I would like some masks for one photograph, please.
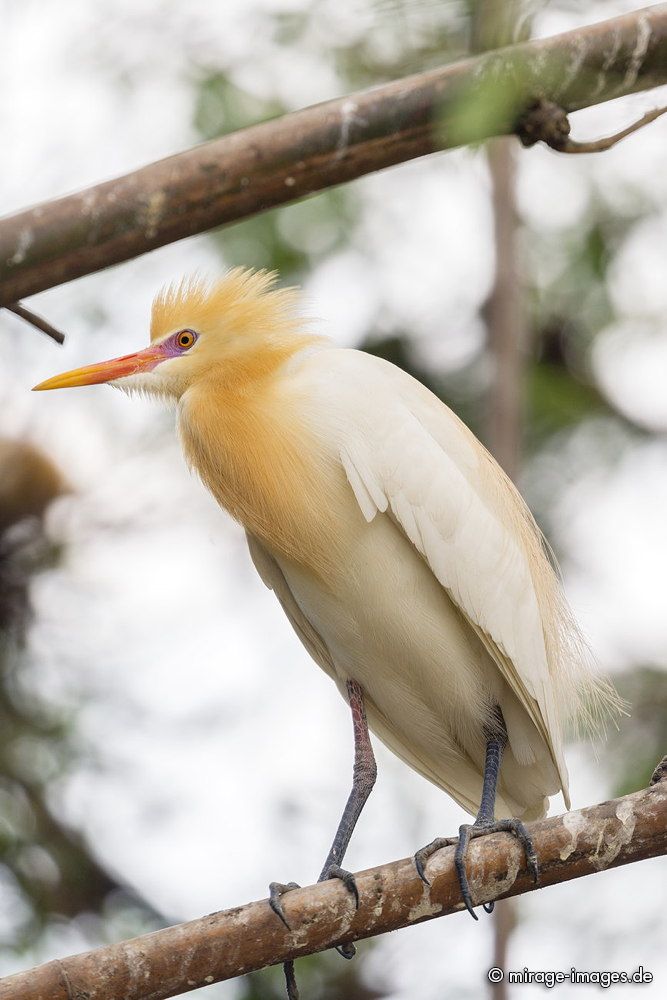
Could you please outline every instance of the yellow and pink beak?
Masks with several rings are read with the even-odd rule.
[[[132,375],[151,371],[161,362],[170,357],[171,353],[165,343],[159,343],[138,352],[107,361],[75,369],[55,376],[44,381],[33,387],[33,391],[38,391],[106,383]]]

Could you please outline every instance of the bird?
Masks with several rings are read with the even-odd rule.
[[[172,402],[185,459],[219,503],[245,530],[250,556],[264,584],[273,591],[302,644],[351,707],[355,748],[353,786],[319,880],[337,877],[356,895],[354,877],[342,867],[345,851],[378,773],[368,730],[413,769],[447,793],[475,819],[461,827],[457,838],[438,838],[414,854],[418,873],[427,882],[428,859],[441,845],[457,843],[455,860],[464,905],[476,918],[466,866],[469,839],[501,830],[518,837],[535,880],[539,875],[534,846],[524,823],[546,816],[550,797],[561,792],[569,809],[568,774],[563,750],[564,726],[575,717],[589,725],[622,709],[612,685],[599,673],[567,602],[551,552],[519,491],[472,432],[439,398],[399,367],[363,351],[338,347],[304,316],[298,289],[280,287],[274,273],[236,268],[214,279],[193,275],[166,286],[153,300],[149,346],[139,352],[55,376],[34,387],[41,390],[105,383]],[[281,896],[297,883],[272,883],[270,900],[277,915],[286,922]]]

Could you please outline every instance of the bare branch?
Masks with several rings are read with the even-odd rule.
[[[187,237],[410,159],[496,135],[513,133],[520,115],[539,99],[553,102],[568,112],[667,83],[667,4],[662,4],[546,39],[511,46],[306,109],[231,134],[78,193],[18,213],[0,221],[0,304],[4,304]]]
[[[570,138],[570,123],[567,115],[563,108],[553,102],[540,99],[521,117],[517,126],[517,134],[523,146],[529,147],[541,141],[556,151],[571,154],[593,153],[607,151],[623,139],[649,124],[667,112],[667,107],[658,108],[647,112],[638,120],[611,136],[589,141],[578,141]]]
[[[0,980],[0,1000],[70,1000],[74,997],[93,997],[97,1000],[159,1000],[284,961],[458,911],[463,907],[453,862],[453,848],[445,848],[429,860],[430,889],[418,878],[411,858],[357,874],[360,902],[358,910],[340,881],[333,880],[291,892],[283,898],[291,930],[287,929],[263,900],[45,965]],[[530,829],[540,863],[542,887],[667,853],[667,781],[662,779],[643,791],[531,825]],[[477,903],[521,894],[534,889],[520,846],[512,836],[497,834],[472,841],[469,865],[473,897]]]
[[[64,334],[53,326],[39,315],[28,309],[18,302],[6,305],[5,308],[31,325],[47,335],[59,344],[63,344],[65,339]]]

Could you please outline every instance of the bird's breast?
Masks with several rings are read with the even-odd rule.
[[[186,460],[194,468],[220,505],[271,550],[326,579],[345,561],[345,550],[354,543],[354,534],[365,524],[349,488],[334,442],[328,442],[310,428],[303,401],[280,391],[280,386],[266,387],[253,398],[226,393],[185,393],[179,412],[179,429]]]

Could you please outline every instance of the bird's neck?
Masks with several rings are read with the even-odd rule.
[[[222,507],[274,552],[322,574],[334,556],[330,539],[336,537],[334,506],[335,480],[339,473],[321,449],[304,416],[307,408],[297,392],[290,391],[288,382],[274,376],[256,380],[252,386],[232,387],[211,382],[188,391],[182,399],[179,414],[179,427],[186,458]]]

